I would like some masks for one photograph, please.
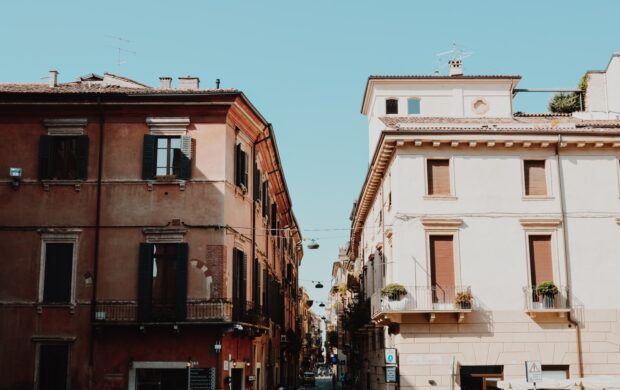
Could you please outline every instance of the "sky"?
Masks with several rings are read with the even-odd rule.
[[[318,302],[325,301],[331,275],[331,265],[348,236],[352,203],[358,196],[368,168],[367,120],[359,113],[366,80],[370,74],[432,74],[437,68],[437,53],[451,49],[453,44],[473,54],[463,61],[464,74],[521,74],[520,88],[574,88],[585,71],[605,68],[612,53],[620,51],[620,31],[617,18],[620,13],[620,1],[610,0],[568,1],[545,0],[496,1],[346,0],[253,0],[99,1],[35,1],[23,0],[3,3],[0,27],[1,82],[44,82],[50,68],[59,70],[59,82],[69,82],[84,74],[111,72],[157,87],[159,76],[199,76],[203,87],[213,87],[218,77],[222,88],[241,88],[266,119],[273,124],[295,213],[305,238],[319,241],[320,249],[305,251],[300,278],[317,304],[313,308],[321,314]],[[515,111],[543,112],[549,95],[531,94],[515,98]],[[316,289],[311,281],[322,281],[326,288]],[[122,49],[119,66],[118,46]]]

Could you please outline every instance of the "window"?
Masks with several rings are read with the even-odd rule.
[[[66,389],[68,385],[69,351],[69,345],[65,344],[40,344],[39,351],[37,371],[37,384],[36,388],[39,390],[57,390]]]
[[[254,171],[253,182],[253,197],[255,202],[260,202],[262,198],[262,193],[263,187],[261,184],[261,178],[262,174],[255,160],[253,167]]]
[[[267,217],[269,213],[269,207],[270,203],[269,194],[269,188],[268,181],[264,181],[262,184],[262,213],[263,217]]]
[[[45,135],[40,137],[39,154],[39,176],[40,180],[85,180],[87,177],[88,153],[88,136],[55,136]]]
[[[530,262],[530,274],[532,287],[534,288],[544,281],[553,281],[552,262],[551,235],[529,235],[528,239]]]
[[[181,142],[180,137],[157,137],[156,150],[156,159],[155,176],[178,176],[180,168],[181,158]]]
[[[433,303],[451,303],[454,299],[454,285],[455,287],[454,272],[453,235],[432,235],[429,237],[430,247],[430,259],[431,281],[433,299]]]
[[[547,196],[547,188],[545,166],[545,160],[526,160],[523,162],[524,166],[524,179],[525,189],[524,191],[526,196]]]
[[[160,244],[142,243],[140,247],[139,282],[138,313],[139,321],[181,321],[185,319],[186,314],[188,243],[170,243]]]
[[[543,380],[558,380],[569,379],[569,365],[542,365],[542,376]]]
[[[143,163],[143,180],[162,179],[162,178],[171,179],[178,179],[185,180],[191,178],[191,155],[192,141],[190,136],[162,136],[144,135]]]
[[[386,102],[386,114],[398,114],[398,100],[396,99],[387,99]]]
[[[247,298],[247,257],[245,253],[237,248],[233,248],[233,321],[238,321],[242,320],[246,312]]]
[[[497,381],[503,379],[503,366],[499,365],[491,365],[487,366],[460,366],[460,378],[461,390],[484,390],[497,389]]]
[[[428,195],[434,195],[445,196],[451,194],[450,182],[449,163],[449,159],[429,159],[427,162],[427,187]]]
[[[247,154],[242,148],[241,144],[237,144],[235,148],[235,184],[239,187],[246,191],[248,187],[248,177],[247,158]]]
[[[45,243],[45,250],[43,291],[42,303],[71,303],[72,299],[73,263],[73,243]]]
[[[420,114],[420,99],[408,99],[408,114],[412,115],[419,114]]]

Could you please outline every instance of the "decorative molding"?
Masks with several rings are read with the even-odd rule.
[[[187,232],[187,228],[177,227],[158,227],[154,228],[144,228],[143,233],[146,237],[146,242],[149,243],[159,244],[168,243],[179,243],[184,242],[184,236]]]
[[[520,224],[525,228],[533,229],[538,228],[551,229],[556,228],[561,225],[562,221],[560,218],[524,218],[519,220]]]
[[[455,219],[433,218],[421,218],[421,222],[423,226],[427,228],[440,229],[448,229],[453,230],[461,227],[463,223],[463,219]]]
[[[60,336],[40,335],[34,335],[30,337],[33,342],[46,343],[63,342],[65,343],[72,342],[76,341],[77,337],[75,336]]]
[[[84,135],[84,130],[88,122],[87,118],[55,118],[51,119],[44,119],[44,125],[48,131],[48,135],[55,136],[63,136],[80,135]]]
[[[153,135],[178,136],[187,135],[187,128],[190,123],[190,117],[147,117],[146,122],[150,129],[150,134]]]

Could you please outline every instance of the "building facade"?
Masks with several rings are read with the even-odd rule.
[[[591,82],[586,93],[586,111],[567,115],[513,113],[512,101],[520,76],[463,76],[460,60],[451,62],[450,76],[370,76],[361,111],[368,116],[371,164],[352,217],[352,258],[363,263],[363,292],[370,305],[372,324],[359,331],[365,332],[365,356],[356,376],[360,389],[391,388],[494,389],[498,380],[525,378],[524,361],[541,361],[544,378],[561,378],[620,374],[620,292],[614,287],[620,267],[616,257],[620,250],[620,124],[612,112],[620,85],[612,80],[607,86],[607,108],[594,108],[593,95],[601,96],[602,83]],[[396,349],[398,372],[394,383],[387,383],[385,350]],[[620,70],[618,56],[614,56],[606,72],[611,76]]]
[[[272,389],[279,383],[295,386],[299,364],[298,293],[298,268],[302,259],[301,238],[284,176],[273,129],[241,91],[230,89],[200,89],[197,77],[180,78],[177,89],[166,76],[157,89],[116,75],[87,75],[72,83],[58,83],[58,72],[51,72],[49,84],[0,84],[0,171],[7,173],[1,178],[0,250],[3,255],[0,276],[0,362],[3,389],[100,389],[183,388],[203,381],[205,388]]]

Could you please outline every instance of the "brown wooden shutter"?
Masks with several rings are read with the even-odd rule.
[[[429,195],[451,195],[450,187],[449,160],[447,159],[442,159],[440,160],[427,160],[427,168],[428,190]]]
[[[545,160],[529,160],[524,162],[525,193],[528,196],[543,196],[547,195],[547,190],[545,166]]]
[[[530,265],[531,279],[532,286],[535,287],[544,281],[549,281],[553,280],[551,245],[551,235],[530,235],[529,238]]]
[[[434,294],[434,302],[451,302],[454,289],[454,268],[453,245],[453,236],[438,235],[430,237],[431,273],[431,281],[432,285],[435,289]]]

